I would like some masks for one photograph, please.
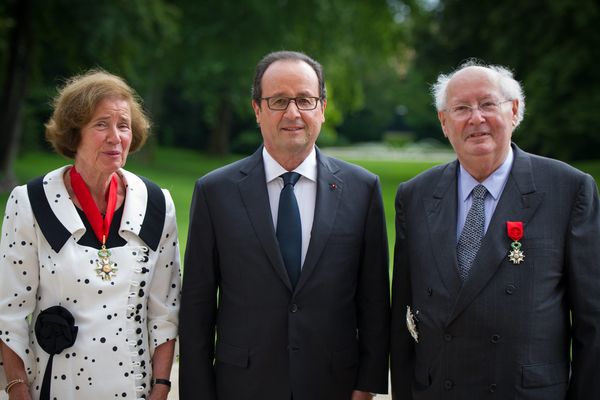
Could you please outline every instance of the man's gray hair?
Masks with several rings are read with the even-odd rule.
[[[515,128],[520,124],[524,117],[525,109],[525,96],[521,84],[514,78],[511,70],[502,66],[485,64],[475,59],[469,59],[452,72],[448,74],[440,74],[437,79],[436,83],[433,84],[431,90],[435,102],[435,106],[438,111],[442,111],[446,109],[447,89],[448,84],[456,73],[468,67],[476,66],[485,68],[496,74],[500,90],[507,100],[518,99],[518,106],[517,119]]]

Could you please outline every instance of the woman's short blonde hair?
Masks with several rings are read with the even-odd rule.
[[[81,130],[91,119],[99,103],[106,98],[115,97],[122,98],[128,102],[131,110],[131,119],[132,141],[130,147],[130,152],[134,152],[140,149],[147,139],[150,123],[142,107],[141,100],[134,90],[120,77],[99,69],[93,69],[83,74],[72,77],[61,87],[53,101],[53,113],[46,125],[45,137],[52,145],[56,152],[68,158],[74,158],[81,139]]]

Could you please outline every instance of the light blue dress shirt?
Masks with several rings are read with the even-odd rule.
[[[509,148],[508,154],[504,162],[487,178],[481,183],[486,187],[488,194],[485,199],[485,233],[487,230],[491,219],[507,181],[510,173],[514,157],[512,148]],[[474,187],[480,183],[467,172],[461,164],[458,176],[458,202],[456,236],[457,243],[463,229],[468,212],[472,204],[472,198],[471,193]]]

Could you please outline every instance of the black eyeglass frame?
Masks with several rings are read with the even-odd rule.
[[[298,110],[303,111],[311,111],[316,109],[320,100],[322,103],[322,97],[310,96],[299,96],[295,97],[277,96],[272,96],[268,97],[262,97],[258,100],[265,100],[269,109],[275,111],[286,111],[292,101],[295,103]],[[314,107],[310,108],[306,108],[302,107],[298,104],[298,99],[311,99],[315,100]],[[286,99],[287,101],[285,108],[273,108],[270,99]]]

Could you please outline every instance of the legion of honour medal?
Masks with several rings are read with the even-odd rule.
[[[95,270],[98,276],[102,278],[103,281],[110,281],[114,277],[115,277],[118,270],[114,262],[110,261],[111,252],[102,244],[102,248],[97,252],[99,259],[97,262],[97,266]]]
[[[511,244],[511,250],[508,256],[509,260],[514,264],[519,264],[524,261],[525,255],[521,249],[522,245],[520,241],[523,237],[523,223],[519,221],[507,221],[507,231],[509,238],[514,241]]]

